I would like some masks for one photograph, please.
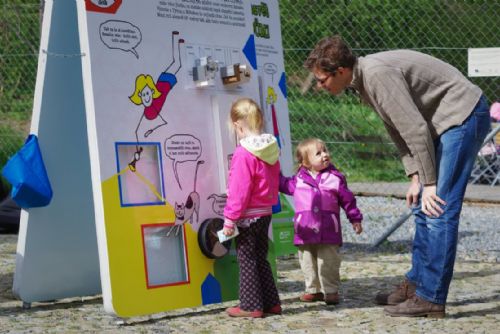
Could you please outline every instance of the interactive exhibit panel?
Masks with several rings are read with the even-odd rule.
[[[38,135],[42,153],[54,194],[52,201],[47,207],[29,209],[22,212],[14,287],[14,292],[26,303],[102,293],[106,311],[125,317],[238,299],[238,267],[232,241],[221,244],[216,235],[222,224],[227,179],[231,155],[237,143],[227,126],[230,105],[239,97],[249,97],[260,103],[266,119],[266,131],[275,135],[281,147],[281,164],[284,175],[292,174],[291,146],[278,4],[277,0],[244,1],[240,0],[153,0],[143,1],[121,0],[95,0],[61,1],[46,1],[32,124],[32,132]],[[291,221],[292,209],[284,196],[275,207],[274,221]],[[273,246],[269,259],[274,264]],[[273,235],[270,229],[269,236],[272,245]]]

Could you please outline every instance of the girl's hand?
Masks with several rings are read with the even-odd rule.
[[[353,222],[352,225],[354,230],[356,234],[358,234],[362,233],[363,229],[361,223],[362,222]]]
[[[439,217],[443,212],[443,210],[439,204],[446,205],[446,202],[436,195],[436,185],[426,185],[423,189],[421,201],[421,205],[422,211],[425,214],[430,217]]]
[[[230,236],[234,234],[235,229],[233,228],[224,227],[223,230],[223,234],[226,236]]]
[[[223,230],[223,234],[226,236],[230,236],[234,234],[235,230],[235,222],[227,218],[224,219]]]

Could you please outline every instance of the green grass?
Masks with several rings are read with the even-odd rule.
[[[26,121],[26,113],[0,113],[0,167],[2,168],[13,154],[18,151],[24,142],[26,134],[21,131],[17,125]],[[10,190],[11,187],[7,180],[0,176],[0,194],[1,198],[4,198]]]
[[[398,155],[396,148],[388,136],[382,122],[374,111],[360,103],[357,96],[347,94],[340,97],[333,97],[326,93],[313,91],[305,95],[301,95],[298,88],[290,87],[288,101],[290,120],[291,135],[294,146],[301,140],[311,137],[317,137],[326,142],[331,154],[332,161],[348,178],[348,182],[402,181],[406,180],[403,167]]]

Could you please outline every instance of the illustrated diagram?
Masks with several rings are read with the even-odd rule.
[[[32,133],[37,135],[54,195],[49,205],[22,215],[13,292],[25,303],[85,296],[101,295],[105,312],[126,318],[238,299],[238,270],[233,240],[220,242],[217,234],[222,228],[230,161],[237,142],[227,126],[231,106],[238,98],[247,97],[258,102],[266,115],[268,132],[272,131],[282,146],[280,163],[286,175],[292,171],[291,152],[283,149],[286,143],[290,146],[278,0],[240,1],[217,0],[203,1],[171,0],[146,1],[102,0],[67,1],[45,0],[37,80],[34,99]],[[269,230],[269,260],[274,260],[273,231]],[[278,218],[284,220],[293,217],[291,213]]]
[[[196,216],[195,222],[199,222],[200,206],[201,201],[199,193],[196,190],[196,185],[198,173],[199,166],[205,162],[203,161],[197,161],[196,166],[194,178],[194,183],[193,190],[187,196],[185,201],[180,203],[175,202],[174,209],[175,217],[176,217],[175,221],[176,235],[181,227],[188,221],[192,223],[195,216]],[[171,229],[167,234],[167,236],[171,234]]]
[[[278,97],[272,85],[268,85],[267,90],[266,98],[265,100],[266,106],[270,112],[271,116],[271,121],[273,133],[277,140],[279,147],[282,148],[282,144],[284,144],[284,140],[280,134],[280,128],[277,115],[276,108],[276,103]],[[271,83],[274,84],[274,76],[277,72],[277,66],[272,63],[264,63],[264,71],[267,75],[271,76]]]
[[[165,117],[162,113],[167,97],[178,81],[176,76],[182,66],[180,46],[184,41],[184,39],[179,39],[179,31],[172,31],[171,36],[171,50],[172,60],[165,70],[160,75],[155,83],[150,74],[141,74],[136,77],[134,93],[130,97],[131,102],[140,106],[144,106],[143,112],[135,130],[135,135],[137,143],[137,147],[133,159],[130,164],[133,170],[136,162],[140,159],[142,151],[139,145],[139,137],[138,132],[144,118],[150,121],[160,118],[160,124],[156,125],[145,132],[143,136],[145,138],[151,135],[154,131],[168,123]],[[177,58],[174,48],[177,44]],[[175,41],[177,38],[177,43]]]
[[[213,200],[212,201],[212,209],[215,214],[219,216],[223,217],[223,213],[224,209],[227,199],[227,195],[225,194],[211,194],[207,199]]]

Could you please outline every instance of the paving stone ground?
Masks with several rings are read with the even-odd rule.
[[[234,306],[235,302],[171,311],[152,316],[129,319],[125,322],[104,312],[100,296],[66,299],[50,303],[33,303],[32,308],[27,310],[22,308],[22,303],[14,297],[11,291],[14,271],[17,235],[0,235],[0,333],[240,333],[460,333],[500,333],[500,263],[458,260],[447,306],[447,317],[443,319],[411,318],[393,318],[383,315],[383,307],[373,304],[373,297],[380,289],[397,284],[408,268],[411,254],[377,253],[363,253],[345,254],[341,272],[342,286],[342,300],[339,306],[327,306],[321,302],[306,304],[300,302],[298,298],[302,292],[303,282],[296,256],[278,258],[278,286],[284,309],[283,315],[267,317],[263,319],[236,319],[227,317],[224,312],[225,307]]]

